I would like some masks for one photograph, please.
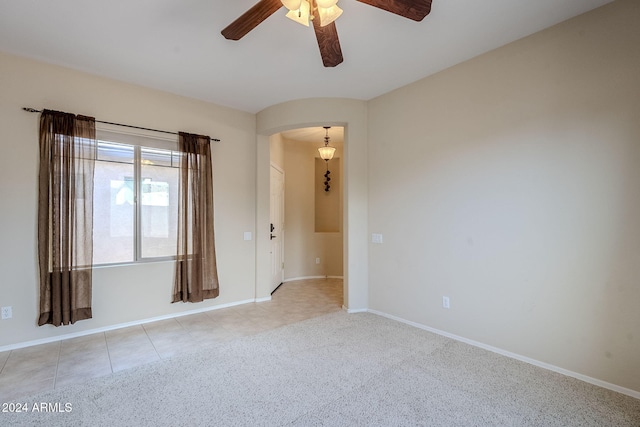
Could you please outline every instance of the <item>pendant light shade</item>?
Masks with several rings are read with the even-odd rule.
[[[333,147],[328,146],[324,146],[317,149],[319,150],[320,156],[323,160],[331,160],[333,157],[336,149]]]
[[[324,139],[324,146],[317,149],[319,150],[320,156],[323,160],[328,161],[332,159],[334,155],[336,149],[335,148],[328,145],[330,137],[329,138],[328,131],[331,128],[328,126],[324,126],[325,131],[326,133]]]

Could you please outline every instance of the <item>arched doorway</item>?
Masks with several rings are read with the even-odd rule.
[[[356,311],[363,311],[367,309],[368,256],[368,185],[366,126],[366,102],[357,100],[323,98],[292,101],[270,107],[257,114],[257,179],[256,210],[256,296],[258,300],[269,297],[270,268],[269,240],[269,184],[270,162],[269,137],[283,131],[305,127],[340,126],[344,127],[344,162],[343,167],[345,184],[343,197],[344,251],[343,261],[344,269],[344,307],[351,312]]]

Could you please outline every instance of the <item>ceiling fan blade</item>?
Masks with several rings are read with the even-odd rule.
[[[420,21],[430,13],[432,0],[356,0],[387,11],[415,21]]]
[[[252,30],[263,21],[282,7],[283,5],[280,0],[260,0],[259,2],[242,15],[221,31],[221,33],[226,39],[233,40],[239,40]]]
[[[343,58],[335,22],[330,23],[324,27],[320,26],[320,19],[313,19],[313,23],[314,29],[324,66],[327,67],[334,67],[343,62]]]

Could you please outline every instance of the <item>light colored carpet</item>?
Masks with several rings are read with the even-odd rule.
[[[375,315],[337,312],[252,336],[217,345],[172,359],[143,366],[65,389],[48,392],[20,400],[29,406],[28,413],[0,413],[0,425],[105,426],[357,426],[640,426],[640,400],[635,399]],[[39,402],[72,405],[72,412],[50,413],[31,413],[32,405]]]

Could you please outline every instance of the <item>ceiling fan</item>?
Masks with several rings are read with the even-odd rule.
[[[306,26],[311,22],[313,26],[323,62],[325,67],[334,67],[343,62],[343,57],[337,31],[334,21],[342,14],[342,10],[336,4],[338,0],[261,0],[220,32],[228,40],[239,40],[283,6],[289,10],[286,16],[291,19]],[[420,21],[430,13],[432,0],[355,0],[416,21]]]

